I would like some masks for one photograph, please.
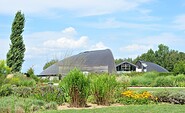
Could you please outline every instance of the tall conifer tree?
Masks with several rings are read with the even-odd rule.
[[[14,20],[12,24],[12,26],[10,38],[11,42],[10,47],[10,49],[7,54],[7,65],[12,68],[12,72],[20,72],[22,67],[22,65],[24,61],[24,54],[26,49],[25,48],[25,44],[23,43],[23,39],[22,34],[24,30],[24,25],[25,21],[24,14],[21,13],[21,11],[18,11],[15,16]]]

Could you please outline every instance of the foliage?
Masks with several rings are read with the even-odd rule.
[[[180,91],[172,92],[165,90],[166,91],[162,91],[154,93],[154,94],[158,99],[159,102],[166,102],[176,104],[185,104],[185,92],[184,91]]]
[[[32,86],[36,85],[36,83],[34,79],[27,77],[23,74],[19,73],[14,73],[14,76],[11,78],[6,78],[4,81],[5,84],[9,84],[19,86]]]
[[[115,76],[106,74],[104,73],[105,74],[93,75],[92,80],[91,88],[92,92],[93,95],[95,100],[98,105],[109,105],[111,102],[117,87],[118,83],[116,80]]]
[[[47,102],[51,102],[53,101],[59,104],[61,104],[65,102],[66,95],[65,94],[64,90],[61,88],[56,87],[56,86],[47,85],[45,86],[38,86],[34,87],[32,94],[34,98],[41,100],[43,100]]]
[[[88,77],[84,75],[81,71],[75,68],[76,69],[74,69],[67,74],[67,75],[60,84],[61,87],[64,87],[65,90],[68,95],[69,95],[70,99],[70,106],[73,107],[84,107],[86,106],[86,102],[89,95],[90,85],[90,81]]]
[[[151,86],[152,86],[152,85],[154,81],[158,75],[158,73],[154,72],[149,72],[145,73],[141,73],[143,74],[139,76],[133,76],[131,79],[131,84],[130,82],[131,86]]]
[[[7,113],[30,113],[46,110],[44,109],[56,110],[56,103],[52,102],[53,103],[47,103],[41,100],[37,100],[29,98],[20,98],[19,96],[19,98],[15,96],[7,96],[9,97],[4,97],[0,99],[0,112]]]
[[[176,51],[177,50],[170,50],[168,46],[161,44],[159,45],[158,46],[158,50],[154,51],[151,49],[148,50],[147,53],[144,53],[136,58],[133,62],[135,63],[139,60],[142,60],[155,63],[165,68],[169,71],[172,72],[170,71],[174,71],[174,66],[177,62],[181,61],[185,62],[185,53]]]
[[[30,67],[27,71],[26,75],[27,73],[27,77],[31,77],[33,79],[38,82],[39,81],[38,77],[34,74],[34,70],[33,67]]]
[[[156,98],[150,93],[146,91],[142,92],[143,93],[138,93],[134,91],[130,90],[128,90],[123,92],[122,93],[122,98],[119,99],[120,103],[125,104],[145,104],[154,103],[152,102],[157,100],[157,98]]]
[[[20,87],[13,87],[13,94],[17,96],[18,97],[22,97],[26,98],[31,96],[32,94],[32,88],[31,87],[27,87],[24,86]]]
[[[174,69],[173,70],[175,74],[185,74],[185,61],[180,61],[178,62],[174,65]]]
[[[23,43],[23,39],[22,34],[24,30],[23,31],[25,19],[24,16],[25,15],[20,12],[22,11],[18,11],[15,16],[14,20],[12,24],[12,32],[10,38],[11,42],[10,47],[10,49],[7,54],[7,65],[11,68],[13,72],[20,72],[22,67],[22,65],[24,61],[24,53],[26,49],[25,48],[25,44]]]
[[[10,84],[4,84],[6,85],[2,85],[0,88],[0,96],[8,96],[12,94],[13,94],[13,90]]]
[[[120,59],[115,59],[115,64],[118,64],[125,61],[132,62],[132,58],[123,58],[125,59],[118,58]]]
[[[160,76],[156,78],[153,86],[158,87],[170,87],[175,86],[175,77],[171,75],[172,76],[165,76],[167,77],[163,76]]]
[[[54,59],[46,63],[45,64],[43,68],[43,70],[44,70],[54,64],[58,62],[58,60],[56,59]]]
[[[4,60],[0,60],[0,76],[4,75],[4,76],[10,73],[11,70],[12,69],[7,66],[5,61]]]

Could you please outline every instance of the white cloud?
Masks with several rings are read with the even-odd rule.
[[[141,5],[149,2],[152,0],[131,0],[133,1],[127,0],[84,0],[77,0],[79,1],[73,0],[59,0],[61,1],[55,0],[34,0],[26,1],[18,0],[14,1],[10,0],[4,0],[6,1],[1,1],[0,8],[0,13],[9,14],[11,14],[16,12],[14,11],[21,10],[26,13],[35,14],[42,14],[42,15],[50,13],[51,15],[53,12],[53,10],[65,10],[74,12],[74,14],[81,15],[95,15],[106,14],[118,11],[124,11],[133,10],[139,7]],[[8,9],[7,7],[8,5]]]
[[[100,29],[111,28],[120,28],[135,29],[150,30],[154,30],[158,31],[159,30],[161,26],[159,24],[155,24],[147,23],[149,24],[134,23],[126,22],[118,21],[114,18],[110,18],[106,19],[107,20],[91,23],[88,24],[88,22],[86,25],[96,28]]]
[[[173,23],[175,24],[175,28],[177,28],[181,30],[185,30],[185,14],[183,14],[178,16],[177,16]]]
[[[69,49],[76,48],[81,48],[86,47],[88,41],[88,37],[87,36],[83,36],[81,37],[77,40],[67,37],[63,37],[56,40],[48,40],[43,43],[44,47],[54,48],[58,48],[62,49],[66,48],[64,49],[71,48]]]
[[[100,42],[96,43],[96,44],[91,46],[90,49],[91,50],[98,50],[107,49],[108,47],[103,44],[105,43],[101,42]]]
[[[134,44],[130,44],[132,45],[128,45],[119,49],[124,52],[136,52],[141,51],[139,52],[144,52],[150,49],[151,48],[153,47],[149,45],[144,45]]]

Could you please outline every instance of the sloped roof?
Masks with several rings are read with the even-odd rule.
[[[164,72],[170,72],[168,70],[161,66],[157,64],[150,62],[142,61],[138,61],[141,62],[143,64],[147,65],[146,66],[147,71],[151,71]]]
[[[131,65],[136,67],[136,65],[132,63],[127,61],[124,61],[116,65],[116,67],[121,65],[125,63],[127,63]]]
[[[76,67],[82,70],[83,71],[89,71],[96,72],[96,70],[106,70],[107,68],[107,72],[112,73],[116,71],[115,67],[114,58],[112,54],[111,50],[107,49],[104,50],[88,51],[80,53],[76,55],[66,58],[62,60],[57,63],[54,64],[46,69],[39,74],[42,75],[53,75],[62,74],[66,74],[72,69]]]

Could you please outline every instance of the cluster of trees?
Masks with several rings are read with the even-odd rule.
[[[130,58],[128,58],[128,61],[132,61],[130,62],[135,63],[139,60],[141,60],[155,63],[167,69],[168,71],[178,73],[176,74],[181,73],[185,74],[185,53],[174,50],[170,50],[168,46],[162,44],[158,45],[158,50],[154,51],[155,50],[150,49],[145,53],[144,53],[133,60]],[[117,59],[115,60],[116,64],[121,63],[117,61],[122,61],[119,59]],[[126,59],[122,59],[123,62]]]

